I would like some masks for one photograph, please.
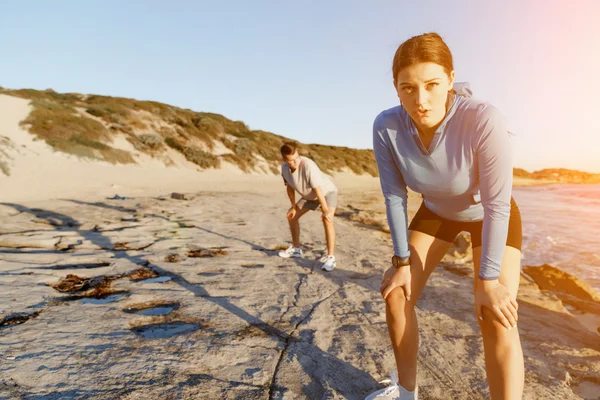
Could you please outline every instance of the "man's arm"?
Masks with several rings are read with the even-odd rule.
[[[314,188],[313,189],[317,197],[322,209],[323,217],[328,220],[331,221],[331,217],[329,214],[330,211],[327,204],[326,199],[322,190],[320,186],[318,186]]]
[[[312,160],[308,160],[307,163],[308,170],[307,175],[308,183],[316,195],[322,210],[323,214],[323,218],[330,220],[329,211],[325,196],[322,189],[323,179],[323,175],[321,171],[316,164]]]
[[[326,213],[328,212],[328,208],[325,197],[322,190],[320,186],[318,186],[314,188],[313,189],[316,195],[321,206],[323,212]]]
[[[296,207],[295,198],[295,189],[293,188],[288,184],[286,184],[286,186],[287,194],[290,200],[292,207],[292,208]]]

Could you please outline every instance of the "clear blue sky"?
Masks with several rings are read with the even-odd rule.
[[[305,142],[371,148],[372,119],[382,110],[398,104],[392,84],[391,61],[397,46],[408,37],[430,31],[441,33],[453,52],[458,80],[470,81],[476,97],[490,101],[506,116],[509,129],[515,133],[516,165],[530,170],[551,167],[563,167],[600,172],[600,6],[600,1],[588,0],[485,1],[355,1],[347,0],[273,1],[141,1],[137,0],[35,1],[0,1],[0,87],[52,89],[61,92],[93,93],[159,101],[199,111],[212,111],[246,123],[253,129],[262,129]]]

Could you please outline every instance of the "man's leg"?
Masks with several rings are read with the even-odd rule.
[[[295,248],[300,248],[300,232],[299,219],[311,209],[307,208],[298,208],[294,217],[292,218],[288,218],[288,220],[292,237],[292,243]]]
[[[333,222],[333,216],[335,212],[335,208],[331,208],[329,209],[332,220],[323,219],[323,222],[325,231],[327,246],[327,256],[334,256],[335,242],[335,228]]]

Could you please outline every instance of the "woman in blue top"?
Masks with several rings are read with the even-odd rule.
[[[498,110],[491,105],[456,93],[453,87],[455,74],[450,50],[438,34],[428,33],[408,39],[397,49],[393,62],[394,84],[401,104],[379,114],[374,122],[373,143],[394,249],[391,266],[385,273],[381,286],[381,293],[386,302],[387,323],[397,364],[398,382],[386,389],[372,394],[367,399],[415,399],[417,395],[417,371],[418,331],[415,306],[431,272],[438,265],[459,232],[471,232],[475,273],[474,285],[475,309],[483,339],[486,370],[492,399],[521,399],[524,382],[524,365],[517,324],[517,292],[520,278],[521,242],[521,221],[518,208],[511,196],[513,160],[509,135]],[[409,226],[407,215],[407,187],[423,195],[423,203]]]

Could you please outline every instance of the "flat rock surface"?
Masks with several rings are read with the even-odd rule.
[[[276,253],[290,241],[285,213],[289,204],[284,195],[249,193],[188,193],[184,201],[169,196],[91,201],[57,200],[33,204],[0,203],[0,399],[360,399],[384,385],[379,384],[395,366],[385,321],[385,305],[377,289],[391,250],[390,236],[365,219],[381,221],[380,209],[361,210],[366,193],[356,191],[341,197],[336,226],[338,237],[337,268],[329,274],[320,270],[319,258],[324,254],[325,242],[319,213],[310,213],[301,220],[304,259],[281,259]],[[417,306],[421,341],[419,363],[420,399],[488,399],[481,338],[473,311],[472,262],[449,254],[432,275]],[[519,295],[519,325],[526,363],[525,399],[564,399],[597,398],[600,391],[600,336],[583,326],[552,293],[541,293],[537,286],[523,277]],[[100,292],[62,293],[51,287],[69,275],[85,278],[114,277]],[[153,274],[140,280],[130,273],[143,268]]]

